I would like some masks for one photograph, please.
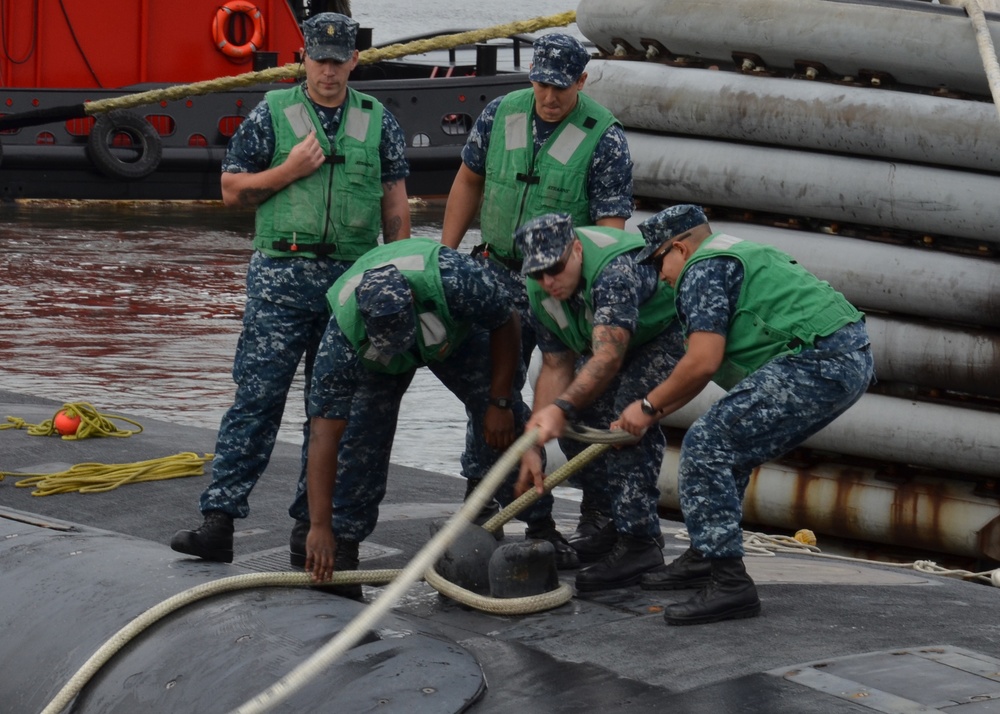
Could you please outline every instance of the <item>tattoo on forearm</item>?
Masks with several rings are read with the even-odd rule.
[[[593,334],[592,346],[594,354],[604,354],[606,348],[610,348],[615,357],[619,360],[623,358],[627,350],[630,339],[630,333],[624,330],[618,329],[596,329]]]
[[[395,241],[398,239],[402,224],[402,219],[398,216],[390,216],[383,220],[383,234],[384,242],[387,243]]]
[[[566,394],[574,404],[580,405],[588,403],[605,389],[619,370],[629,343],[630,332],[619,329],[599,328],[594,331],[592,346],[594,355],[583,365]]]
[[[238,196],[240,205],[248,207],[258,206],[276,193],[275,189],[263,188],[254,188],[241,191]]]

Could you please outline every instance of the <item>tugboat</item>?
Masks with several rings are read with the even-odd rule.
[[[220,80],[299,63],[303,39],[299,23],[308,15],[303,0],[179,0],[175,2],[114,0],[99,14],[84,0],[61,0],[58,11],[44,12],[45,2],[4,5],[0,65],[0,198],[212,200],[220,199],[219,171],[229,138],[266,91],[281,84],[257,82],[194,96],[156,98],[165,90],[182,85]],[[478,113],[495,97],[525,85],[531,38],[517,35],[498,44],[484,43],[423,54],[418,58],[359,65],[351,77],[353,87],[377,97],[395,114],[406,134],[412,174],[407,187],[412,196],[446,194],[460,161],[459,152]],[[86,103],[140,93],[153,93],[154,103],[95,114],[83,111]],[[344,11],[346,1],[310,4],[308,12]],[[371,28],[360,28],[358,44],[361,51],[371,47]],[[498,70],[497,55],[501,49],[510,57]]]

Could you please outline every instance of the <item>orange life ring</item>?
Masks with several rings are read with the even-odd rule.
[[[228,56],[235,58],[245,58],[262,47],[265,34],[265,25],[262,13],[255,5],[244,0],[231,0],[220,7],[216,14],[213,25],[213,38],[218,50]],[[232,15],[238,13],[246,14],[253,24],[253,35],[247,44],[239,45],[234,45],[226,35],[226,30]]]

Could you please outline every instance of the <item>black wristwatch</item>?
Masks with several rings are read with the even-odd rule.
[[[577,420],[577,412],[575,406],[567,400],[561,399],[555,399],[553,403],[554,405],[564,412],[567,421],[574,422]]]
[[[655,416],[658,411],[647,398],[644,397],[641,401],[641,409],[643,413],[649,416]]]
[[[513,404],[512,399],[505,397],[489,397],[489,404],[498,408],[503,409],[511,409]]]

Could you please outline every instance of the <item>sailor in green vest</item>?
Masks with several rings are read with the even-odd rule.
[[[526,373],[536,342],[521,267],[522,257],[513,238],[515,229],[534,217],[556,212],[569,213],[577,226],[593,225],[623,229],[633,210],[632,163],[623,128],[609,111],[583,93],[589,53],[576,37],[552,32],[535,40],[529,78],[532,86],[497,99],[488,104],[473,127],[462,153],[463,160],[447,200],[441,242],[457,249],[479,211],[482,243],[473,250],[507,290],[521,315],[523,364]],[[577,535],[593,535],[609,520],[588,501],[583,501]]]
[[[654,590],[702,588],[692,599],[666,606],[664,616],[667,624],[686,625],[757,616],[761,602],[743,563],[742,502],[753,469],[792,450],[839,416],[862,397],[874,377],[873,359],[863,317],[842,295],[777,249],[713,231],[699,206],[681,205],[668,208],[639,225],[647,244],[639,259],[653,265],[663,280],[676,290],[677,315],[687,338],[687,352],[663,382],[626,408],[615,425],[639,435],[698,395],[711,380],[729,391],[690,427],[683,440],[678,471],[680,502],[692,546],[673,562],[642,577],[641,587]]]
[[[417,368],[425,365],[464,403],[468,417],[467,440],[461,463],[464,477],[480,481],[521,433],[529,413],[514,380],[519,361],[519,316],[498,286],[478,262],[429,238],[413,238],[373,249],[353,265],[329,290],[328,299],[332,313],[316,359],[309,408],[312,424],[308,458],[308,484],[311,527],[306,540],[306,567],[318,581],[326,579],[332,571],[357,569],[359,545],[374,529],[385,488],[400,402]],[[518,514],[527,525],[526,538],[552,542],[558,566],[574,553],[559,533],[551,515],[551,495]],[[360,597],[361,586],[338,586],[342,594]]]
[[[404,178],[409,174],[403,132],[393,116],[375,99],[347,87],[348,76],[358,61],[355,20],[337,13],[320,13],[303,22],[305,83],[269,92],[244,120],[230,142],[222,168],[222,196],[227,206],[256,207],[256,230],[247,277],[247,301],[232,374],[236,385],[235,401],[220,425],[212,468],[212,480],[199,499],[204,522],[198,529],[177,531],[170,545],[175,551],[210,560],[232,562],[234,520],[249,516],[249,494],[268,464],[292,381],[304,357],[306,403],[315,352],[329,317],[325,293],[354,260],[376,245],[380,230],[385,243],[409,237],[410,218]],[[290,560],[294,567],[304,564],[304,540],[309,525],[305,486],[305,445],[298,489],[289,513],[295,521],[290,538]],[[308,421],[302,426],[308,442]]]
[[[528,294],[543,361],[535,386],[533,413],[526,429],[539,428],[539,449],[528,452],[522,459],[518,488],[525,491],[533,482],[540,491],[543,477],[542,445],[563,433],[570,422],[606,430],[623,408],[655,386],[683,353],[681,334],[674,318],[673,293],[648,266],[638,265],[633,258],[645,245],[641,236],[613,228],[585,227],[574,229],[569,214],[548,214],[529,221],[515,233],[524,258]],[[657,483],[666,441],[661,429],[648,430],[636,444],[610,450],[574,474],[571,482],[583,489],[583,496],[611,518],[596,534],[570,539],[581,561],[591,563],[576,575],[578,591],[596,591],[638,584],[643,573],[663,565],[663,543],[657,511],[659,496]],[[560,438],[559,445],[570,459],[582,451],[587,444]]]

